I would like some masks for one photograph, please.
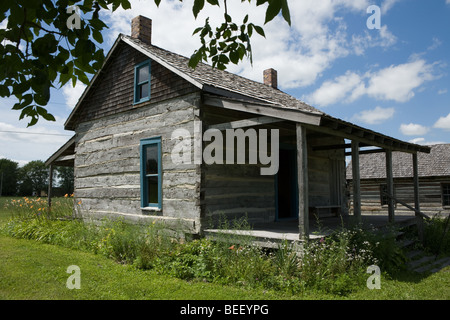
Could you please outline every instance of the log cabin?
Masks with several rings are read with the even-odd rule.
[[[419,153],[418,158],[418,165],[419,189],[418,191],[421,211],[429,216],[437,216],[450,214],[450,144],[438,144],[430,146],[430,153]],[[361,155],[359,164],[360,170],[361,210],[367,214],[387,214],[389,198],[384,194],[387,192],[386,175],[386,163],[385,154],[381,153],[373,153]],[[399,152],[392,152],[393,195],[396,199],[411,206],[414,206],[414,171],[412,161],[408,158],[408,154]],[[410,212],[409,209],[400,203],[396,203],[396,212],[399,214]],[[352,183],[352,164],[350,161],[347,172],[347,178],[350,184]]]
[[[238,219],[245,216],[249,223],[270,225],[280,221],[291,221],[295,226],[295,234],[299,240],[310,236],[310,216],[312,212],[324,216],[328,214],[347,214],[345,155],[349,152],[356,164],[362,146],[373,146],[380,152],[390,154],[394,151],[403,152],[416,158],[418,153],[429,152],[429,148],[392,138],[331,116],[285,93],[278,88],[277,71],[270,68],[262,72],[263,82],[254,81],[201,63],[194,69],[188,66],[188,58],[161,48],[151,43],[152,21],[139,15],[131,23],[131,36],[120,34],[107,55],[103,67],[92,79],[65,123],[65,129],[74,131],[74,136],[45,162],[51,167],[58,165],[70,165],[74,166],[76,204],[81,201],[83,215],[98,217],[120,217],[139,222],[162,222],[167,226],[180,228],[187,234],[202,235],[205,229],[217,223],[221,218]],[[359,186],[355,183],[355,208],[353,215],[360,217]],[[254,152],[253,148],[265,148],[264,152]],[[354,178],[360,174],[355,166]]]

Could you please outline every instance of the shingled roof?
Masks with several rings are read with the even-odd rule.
[[[431,151],[430,153],[418,153],[418,165],[419,177],[440,177],[445,176],[450,177],[450,144],[438,144],[436,145],[430,145]],[[360,154],[360,179],[382,179],[386,178],[385,153],[381,151],[380,153],[364,154]],[[393,152],[392,154],[393,174],[394,178],[413,177],[413,168],[412,157],[410,154],[401,152]],[[347,168],[347,179],[352,180],[352,163],[350,162]]]
[[[297,99],[286,93],[260,82],[254,81],[232,73],[214,68],[206,63],[199,63],[195,69],[188,67],[189,58],[183,56],[166,50],[153,45],[149,45],[137,39],[122,34],[121,38],[126,42],[144,50],[153,56],[165,61],[169,65],[177,69],[182,74],[198,82],[202,89],[207,86],[225,90],[229,92],[251,98],[285,108],[292,108],[322,115],[325,113]]]
[[[303,117],[306,124],[312,124],[347,139],[355,139],[363,143],[384,148],[387,144],[391,149],[409,152],[428,152],[429,148],[396,139],[367,129],[331,116],[282,91],[260,82],[255,81],[224,71],[216,69],[205,63],[199,63],[195,69],[190,68],[188,64],[189,58],[183,56],[144,42],[136,38],[120,34],[105,59],[105,66],[119,44],[124,42],[147,56],[151,59],[188,81],[207,95],[211,95],[232,103],[243,103],[247,106],[252,103],[254,108],[259,111],[271,108],[272,112],[269,116],[282,118],[288,120],[303,122],[294,119],[294,117]],[[76,115],[84,98],[97,80],[98,72],[93,78],[65,123],[65,129],[73,130],[76,119]],[[285,112],[284,116],[280,116],[279,112]],[[309,122],[304,119],[313,119],[313,122]],[[304,115],[299,116],[299,112]]]

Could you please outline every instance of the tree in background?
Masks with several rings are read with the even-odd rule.
[[[18,163],[8,159],[2,158],[4,159],[0,159],[0,196],[12,196],[16,195],[17,191],[18,164]]]
[[[59,181],[59,187],[64,194],[72,194],[74,190],[74,171],[73,167],[63,167],[61,166],[56,168],[56,176]]]
[[[20,178],[19,187],[19,194],[23,196],[30,196],[34,194],[41,196],[42,195],[42,191],[46,191],[48,187],[48,181],[49,171],[44,162],[40,160],[34,160],[36,161],[31,161],[19,169],[19,180]]]

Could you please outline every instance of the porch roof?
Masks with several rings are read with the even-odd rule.
[[[45,165],[47,166],[51,165],[60,166],[74,167],[75,149],[75,135],[74,135],[62,146],[53,154],[45,161]]]
[[[205,63],[199,63],[195,70],[188,66],[189,58],[180,55],[155,46],[147,44],[139,40],[126,35],[120,34],[106,58],[104,67],[119,44],[123,42],[137,50],[194,85],[205,94],[215,98],[217,103],[212,105],[227,108],[242,107],[246,112],[288,120],[307,125],[307,129],[318,130],[352,140],[356,140],[365,145],[394,150],[413,153],[430,151],[428,147],[410,143],[387,136],[331,116],[280,90],[256,81],[251,80],[228,72],[216,69]],[[103,69],[103,67],[94,77],[80,98],[65,124],[66,129],[74,130],[76,115],[84,98]]]

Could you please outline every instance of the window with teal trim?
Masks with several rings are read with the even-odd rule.
[[[153,208],[161,209],[161,157],[161,138],[158,137],[141,140],[140,145],[141,171],[141,206],[144,208],[148,207]]]
[[[151,86],[151,68],[150,59],[135,66],[135,86],[134,99],[134,103],[138,103],[150,100],[151,89],[150,84]]]
[[[446,183],[447,184],[442,184],[442,196],[443,206],[450,206],[450,184]]]

